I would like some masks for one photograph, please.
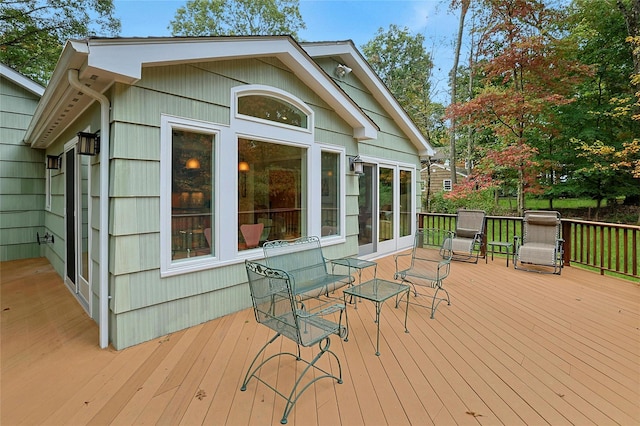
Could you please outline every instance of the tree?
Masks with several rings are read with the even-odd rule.
[[[464,32],[464,25],[465,17],[470,5],[470,0],[452,0],[451,7],[456,7],[459,2],[460,6],[460,13],[458,29],[456,43],[455,47],[454,62],[450,73],[451,101],[452,104],[457,101],[457,85],[458,65],[462,41],[462,37]],[[451,121],[450,132],[450,157],[451,179],[452,183],[457,183],[457,178],[456,163],[457,159],[456,150],[456,121],[454,117]]]
[[[440,109],[439,104],[435,104],[430,101],[430,86],[429,79],[433,65],[432,59],[423,46],[424,36],[420,34],[411,35],[408,28],[401,28],[395,25],[391,25],[387,31],[379,28],[374,38],[361,47],[363,52],[369,63],[390,91],[424,134],[431,140],[433,131],[439,127],[438,120],[434,121],[435,117],[434,112]]]
[[[189,0],[184,7],[180,7],[176,12],[174,20],[170,22],[170,28],[174,36],[209,36],[232,35],[274,35],[287,34],[297,38],[297,31],[306,28],[299,11],[299,0]]]
[[[482,78],[481,88],[469,102],[452,104],[448,109],[449,116],[478,129],[491,129],[499,143],[495,148],[496,154],[516,152],[529,153],[534,156],[540,151],[537,146],[550,145],[557,128],[553,110],[559,106],[571,102],[572,89],[588,70],[566,53],[569,46],[560,36],[557,23],[563,21],[562,10],[547,8],[543,0],[483,0],[479,27],[479,41],[476,49],[481,58],[476,75]],[[519,158],[519,163],[511,164],[517,173],[517,209],[521,215],[525,207],[525,194],[533,187],[526,185],[533,180],[525,174],[535,172],[528,164],[533,158]]]
[[[113,16],[114,9],[113,0],[78,0],[70,1],[48,0],[3,0],[0,4],[0,61],[10,67],[43,85],[47,83],[54,69],[65,42],[69,39],[100,35],[115,36],[120,32],[120,21]]]

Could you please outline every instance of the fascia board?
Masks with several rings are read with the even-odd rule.
[[[212,38],[166,38],[90,39],[85,43],[86,52],[79,47],[73,47],[78,53],[87,54],[85,67],[78,67],[83,75],[94,73],[107,74],[116,81],[132,85],[141,78],[143,66],[160,66],[178,63],[201,62],[217,60],[275,56],[291,69],[300,79],[317,93],[326,102],[333,107],[354,130],[354,139],[377,139],[377,126],[294,41],[289,36],[259,37],[246,37]]]
[[[3,64],[0,64],[0,74],[7,79],[17,85],[23,88],[36,96],[41,97],[45,90],[42,86],[27,77],[7,66]]]
[[[313,58],[328,57],[339,57],[345,65],[353,69],[354,73],[360,78],[362,82],[371,92],[373,96],[385,109],[408,136],[419,152],[419,156],[433,156],[434,150],[411,119],[370,66],[356,49],[351,41],[340,41],[338,42],[319,42],[301,43],[301,47]]]

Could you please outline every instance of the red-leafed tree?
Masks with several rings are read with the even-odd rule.
[[[486,174],[494,174],[497,168],[510,169],[517,177],[517,207],[520,214],[524,211],[525,192],[533,187],[534,179],[541,171],[536,168],[540,163],[535,161],[540,147],[546,153],[552,143],[556,129],[553,111],[559,106],[571,102],[571,89],[588,70],[569,56],[565,40],[558,35],[557,24],[563,20],[562,11],[548,8],[543,0],[480,0],[482,13],[476,26],[479,32],[477,51],[480,59],[475,72],[482,80],[473,98],[466,102],[452,104],[448,109],[448,116],[462,124],[471,126],[478,131],[490,131],[495,138],[496,144],[486,152],[485,159],[491,159],[496,168],[485,170]]]

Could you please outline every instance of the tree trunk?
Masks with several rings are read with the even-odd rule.
[[[464,19],[469,6],[470,0],[461,0],[461,13],[459,21],[458,31],[455,50],[454,63],[452,68],[450,77],[451,85],[451,104],[455,104],[457,96],[457,71],[461,47],[462,38],[464,27]],[[455,119],[451,119],[450,136],[450,161],[451,177],[452,183],[457,183],[456,158],[456,124]]]

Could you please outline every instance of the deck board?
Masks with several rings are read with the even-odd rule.
[[[445,284],[451,295],[452,305],[440,304],[434,320],[429,318],[429,308],[410,304],[407,334],[404,330],[404,302],[397,310],[391,300],[382,307],[380,329],[380,356],[375,356],[375,306],[366,301],[348,305],[350,331],[348,342],[332,337],[331,347],[342,363],[343,385],[326,378],[315,383],[302,396],[289,417],[289,424],[313,425],[400,424],[471,425],[564,424],[640,425],[640,285],[573,267],[564,268],[561,276],[537,274],[506,268],[503,257],[491,262],[474,264],[455,262]],[[250,309],[245,310],[120,351],[98,349],[98,326],[87,316],[45,258],[0,263],[1,283],[1,424],[185,424],[279,424],[285,401],[264,385],[252,379],[243,393],[239,389],[247,369],[259,349],[273,336],[270,330],[257,324]],[[282,356],[264,374],[281,390],[291,385],[304,364]],[[393,257],[378,259],[377,277],[393,280]],[[295,345],[283,339],[268,349],[266,357],[281,349],[295,352]],[[320,364],[335,373],[338,365],[327,357]],[[302,348],[305,359],[317,354],[318,347]],[[363,270],[363,281],[372,278],[372,269]]]

